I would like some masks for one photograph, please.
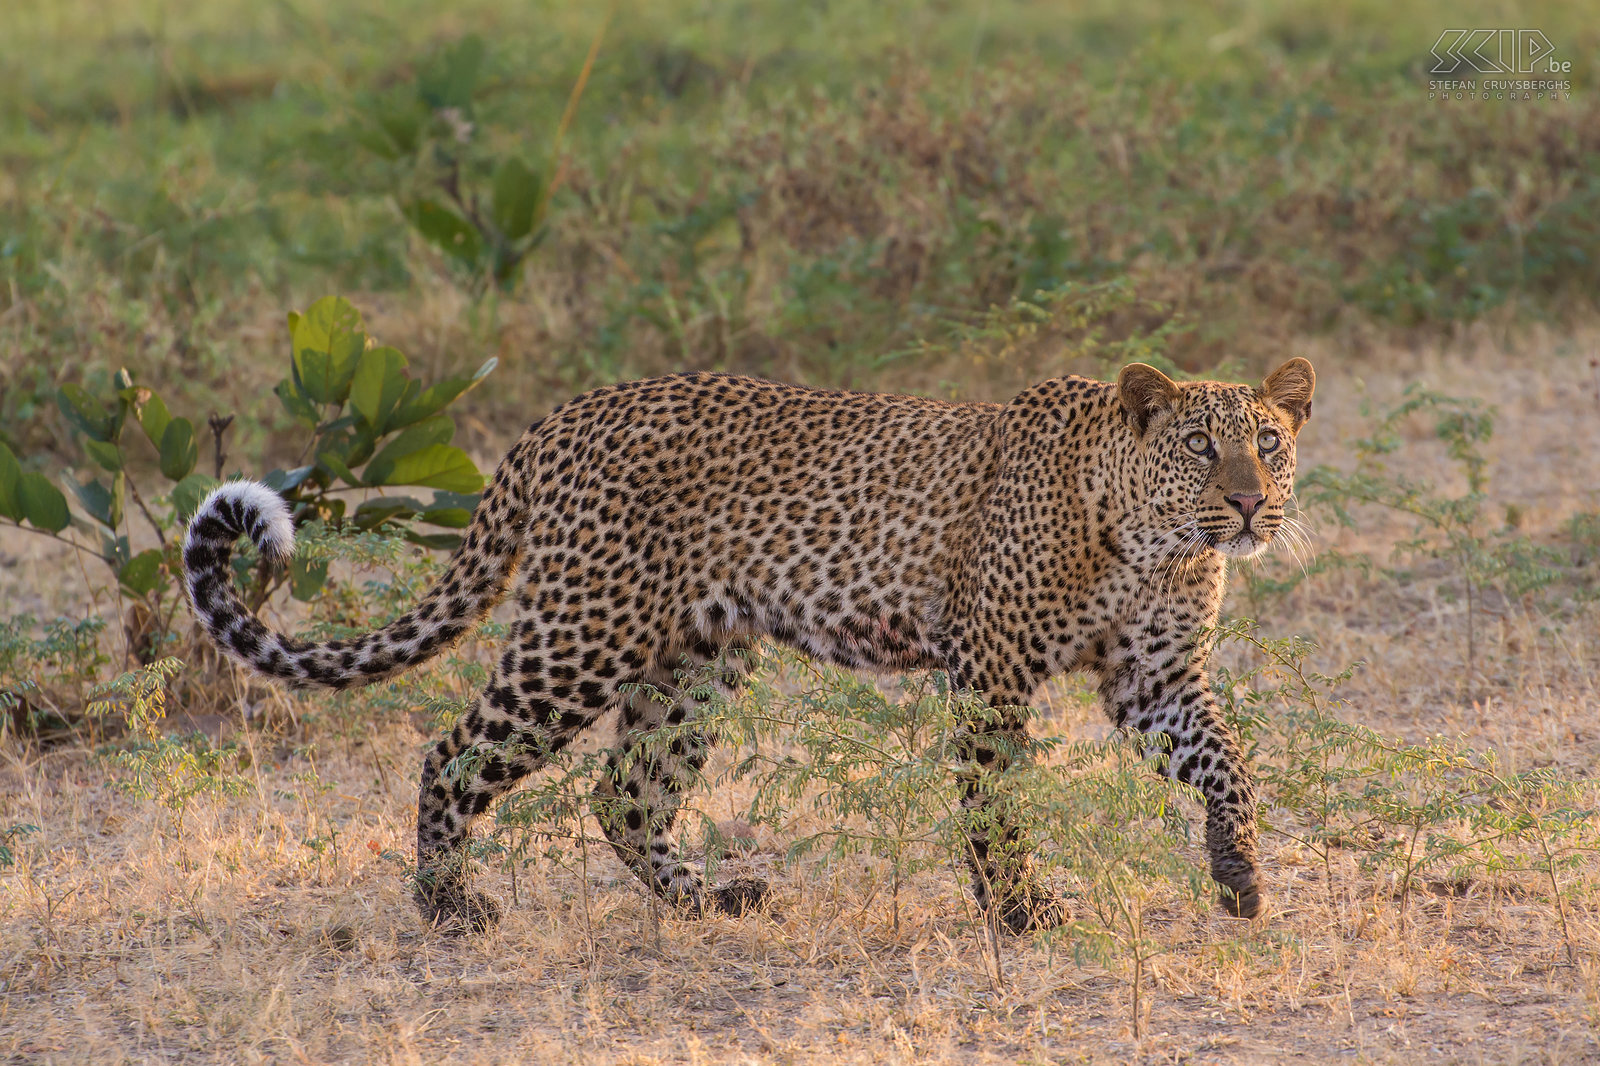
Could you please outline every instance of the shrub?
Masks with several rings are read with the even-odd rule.
[[[496,360],[487,360],[473,376],[426,384],[408,375],[405,355],[368,337],[358,311],[343,298],[328,297],[288,319],[291,359],[275,394],[306,435],[299,466],[267,472],[263,480],[287,499],[298,522],[316,519],[363,531],[395,523],[406,538],[427,548],[450,549],[460,542],[458,533],[425,533],[400,524],[412,519],[449,530],[467,526],[484,478],[468,455],[450,442],[456,426],[445,410],[495,368]],[[174,634],[174,618],[187,608],[178,586],[182,526],[226,471],[225,432],[233,418],[209,418],[211,471],[201,471],[201,443],[196,419],[173,414],[160,393],[135,383],[124,369],[104,393],[69,383],[57,391],[59,409],[75,431],[82,458],[79,470],[62,476],[66,494],[0,444],[0,518],[26,530],[56,538],[100,559],[112,570],[120,594],[132,601],[125,620],[131,649],[142,663],[159,659]],[[301,556],[281,576],[256,572],[248,600],[256,608],[285,582],[297,599],[311,600],[327,580],[327,563]],[[435,489],[431,502],[382,492],[399,486]],[[340,492],[373,489],[381,494],[350,508]],[[248,577],[255,554],[246,546],[234,560],[241,577]],[[157,492],[141,490],[140,480],[159,474]],[[156,541],[154,546],[134,551],[134,538]],[[135,534],[132,510],[143,519],[144,529]]]

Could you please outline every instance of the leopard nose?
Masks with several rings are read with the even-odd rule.
[[[1263,494],[1232,493],[1224,498],[1237,509],[1243,518],[1248,521],[1264,500]]]

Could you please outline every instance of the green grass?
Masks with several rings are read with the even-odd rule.
[[[1126,281],[1144,300],[1112,329],[1130,335],[1169,322],[1164,353],[1188,370],[1275,354],[1287,336],[1373,322],[1383,329],[1437,329],[1483,317],[1564,316],[1589,305],[1600,278],[1600,117],[1586,64],[1600,31],[1572,4],[1154,3],[1022,4],[670,3],[619,6],[566,145],[567,181],[552,203],[551,232],[513,292],[455,304],[428,321],[435,365],[456,370],[494,351],[522,374],[516,393],[557,396],[610,377],[705,365],[834,383],[924,386],[953,373],[932,358],[987,310],[1064,286]],[[128,364],[143,381],[188,383],[202,401],[251,406],[225,387],[241,327],[333,291],[415,297],[462,281],[399,217],[384,168],[349,141],[350,116],[409,90],[437,50],[470,31],[490,43],[474,138],[487,154],[519,153],[549,175],[553,130],[605,10],[599,5],[515,5],[502,0],[243,4],[24,0],[9,12],[0,48],[0,341],[8,350],[0,434],[36,438],[51,387]],[[1537,25],[1577,67],[1570,102],[1442,105],[1426,101],[1427,50],[1447,25]],[[1059,370],[1035,357],[1006,379]]]

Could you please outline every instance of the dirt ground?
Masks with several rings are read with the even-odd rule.
[[[875,861],[782,863],[784,842],[767,836],[734,868],[760,867],[777,889],[771,913],[691,921],[658,913],[613,858],[484,874],[484,884],[508,903],[505,922],[488,936],[452,939],[418,923],[397,857],[409,856],[416,770],[426,735],[407,717],[358,738],[323,741],[312,759],[278,736],[206,721],[250,749],[252,785],[244,796],[195,801],[177,833],[174,813],[113,789],[104,765],[78,747],[39,748],[8,737],[0,748],[0,825],[36,824],[0,877],[0,1058],[17,1063],[225,1062],[820,1063],[1570,1063],[1600,1061],[1600,912],[1590,888],[1600,862],[1581,871],[1569,905],[1576,956],[1570,961],[1549,899],[1482,885],[1440,886],[1400,916],[1391,899],[1348,859],[1334,891],[1299,846],[1270,833],[1262,841],[1271,915],[1247,924],[1173,896],[1153,913],[1165,953],[1149,964],[1144,1037],[1134,1039],[1127,969],[1084,965],[1027,937],[1003,941],[996,974],[948,870],[917,875],[895,929],[885,902],[885,871]],[[1600,638],[1591,615],[1560,623],[1514,602],[1485,602],[1476,678],[1464,681],[1461,606],[1425,577],[1398,584],[1335,571],[1259,607],[1264,630],[1315,638],[1323,669],[1362,659],[1344,715],[1409,739],[1443,732],[1498,749],[1511,770],[1543,765],[1588,778],[1600,757]],[[1362,404],[1382,408],[1414,380],[1496,405],[1487,506],[1513,514],[1531,538],[1556,538],[1572,514],[1600,508],[1600,387],[1590,362],[1600,333],[1526,335],[1509,348],[1479,335],[1441,349],[1383,349],[1352,360],[1322,341],[1301,346],[1321,371],[1315,417],[1301,439],[1301,468],[1341,464],[1369,424]],[[0,592],[10,613],[73,613],[94,599],[80,563],[48,539],[0,533]],[[1319,521],[1317,550],[1386,552],[1408,523],[1369,515],[1355,532]],[[1099,710],[1052,687],[1047,721],[1070,737],[1104,736]],[[1447,484],[1452,470],[1423,422],[1392,459]],[[725,787],[697,800],[713,817],[728,818],[748,797]]]

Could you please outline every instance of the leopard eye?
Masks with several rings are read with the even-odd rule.
[[[1208,435],[1202,432],[1193,432],[1185,440],[1186,447],[1192,452],[1200,455],[1206,454],[1211,448],[1211,440]]]
[[[1273,451],[1279,446],[1280,440],[1278,433],[1271,430],[1266,430],[1261,433],[1258,438],[1258,445],[1260,450],[1263,454],[1267,454]]]

